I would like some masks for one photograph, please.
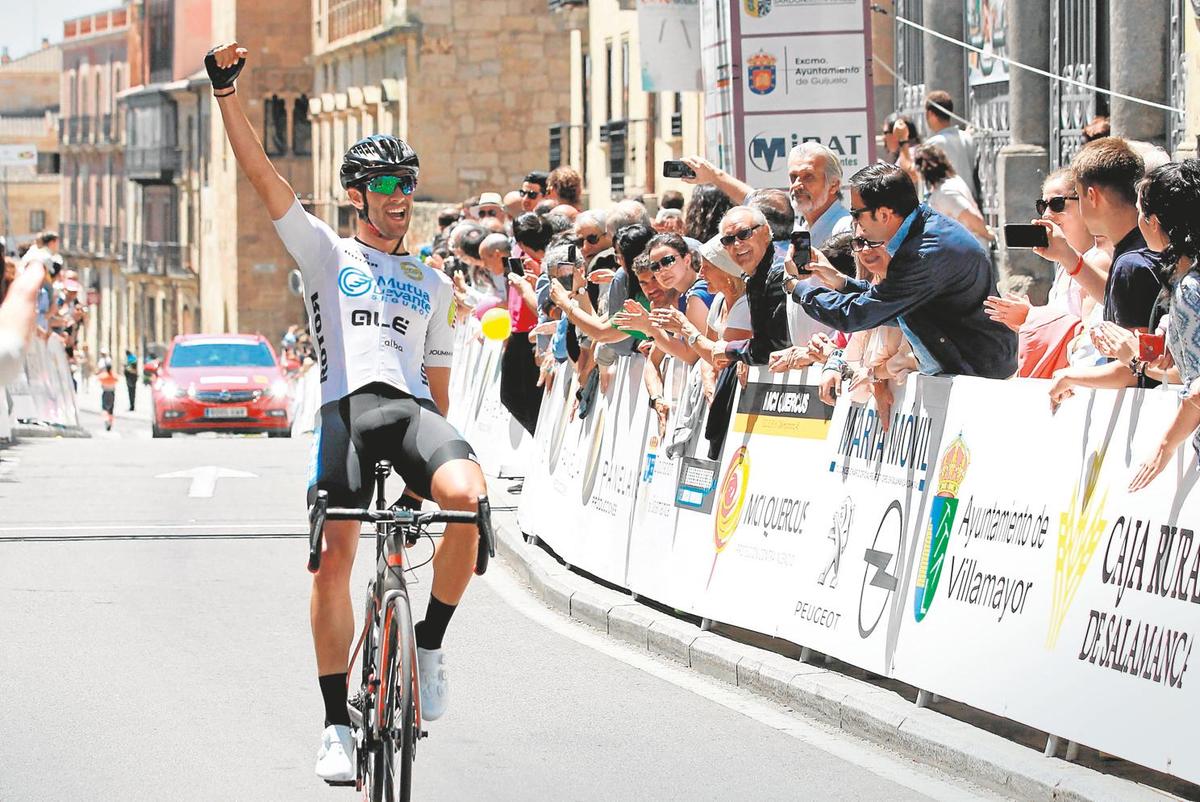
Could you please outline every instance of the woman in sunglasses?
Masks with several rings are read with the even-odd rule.
[[[968,185],[955,171],[943,149],[935,144],[923,144],[915,149],[915,165],[921,176],[928,193],[927,201],[934,210],[959,222],[971,232],[986,250],[995,238],[983,217]]]
[[[705,325],[712,299],[707,282],[698,275],[698,267],[686,241],[677,234],[664,233],[656,235],[648,244],[646,252],[650,258],[649,267],[658,283],[666,290],[674,290],[679,294],[678,307],[698,329]]]
[[[1111,253],[1099,246],[1083,221],[1075,191],[1075,174],[1069,167],[1050,173],[1043,183],[1041,198],[1034,202],[1039,217],[1030,222],[1047,228],[1049,247],[1032,249],[1041,257],[1055,264],[1055,274],[1045,307],[1034,307],[1028,297],[1009,292],[1003,297],[990,297],[984,302],[988,316],[1019,334],[1019,361],[1018,376],[1048,379],[1053,371],[1066,365],[1095,365],[1100,357],[1087,336],[1079,336],[1083,331],[1100,322],[1103,306],[1086,293],[1076,278],[1085,263],[1106,274],[1111,263]]]

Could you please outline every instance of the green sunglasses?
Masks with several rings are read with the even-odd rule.
[[[370,179],[366,186],[367,191],[387,195],[393,194],[398,186],[404,195],[410,195],[415,191],[416,179],[410,175],[397,176],[393,175],[381,175]]]

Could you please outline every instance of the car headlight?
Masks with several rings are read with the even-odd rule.
[[[161,390],[164,395],[171,398],[179,398],[184,395],[184,391],[179,387],[177,383],[172,380],[165,380],[161,386]]]
[[[272,398],[278,399],[288,397],[289,389],[287,382],[277,378],[271,385],[270,390],[270,394]]]

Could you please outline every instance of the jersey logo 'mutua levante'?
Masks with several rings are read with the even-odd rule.
[[[374,280],[371,275],[358,268],[352,266],[343,268],[340,272],[338,278],[338,286],[342,293],[351,297],[356,297],[364,295],[371,291],[374,284]]]
[[[938,491],[932,500],[929,524],[922,549],[914,595],[914,616],[917,622],[923,621],[932,605],[943,567],[959,500],[957,496],[960,487],[965,478],[970,461],[970,453],[960,433],[951,443],[943,454],[938,475]]]

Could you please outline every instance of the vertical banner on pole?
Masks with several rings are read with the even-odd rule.
[[[730,0],[710,0],[701,5],[701,57],[704,91],[706,157],[723,170],[735,173],[734,114],[733,97],[734,85],[730,35]]]
[[[700,52],[700,0],[637,0],[642,87],[645,92],[686,92],[701,91],[703,87]]]
[[[714,153],[714,132],[723,132],[717,121],[731,121],[732,165],[721,164],[755,187],[787,186],[787,155],[791,148],[807,140],[822,143],[838,155],[847,176],[874,161],[874,123],[869,0],[825,0],[816,3],[799,0],[735,0],[731,5],[721,4],[704,18],[704,68],[709,134],[710,158]]]

